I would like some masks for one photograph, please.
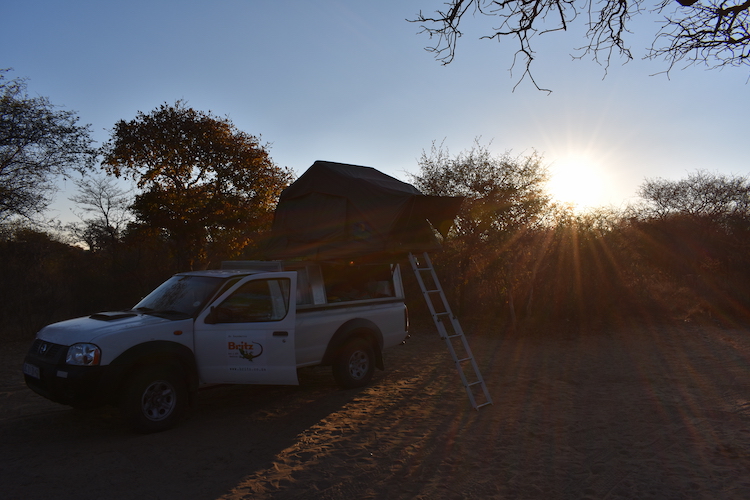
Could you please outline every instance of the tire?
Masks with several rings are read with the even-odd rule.
[[[133,430],[143,433],[150,433],[163,431],[175,426],[188,406],[188,390],[180,370],[173,368],[147,367],[136,373],[126,384],[121,404],[122,413],[127,423]]]
[[[333,374],[338,385],[345,389],[361,387],[367,385],[370,381],[374,373],[375,363],[374,351],[370,343],[361,338],[357,338],[347,342],[340,350],[333,364]]]

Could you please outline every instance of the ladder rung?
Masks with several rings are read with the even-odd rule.
[[[475,385],[481,384],[483,382],[480,380],[478,381],[477,381],[470,383],[467,384],[467,387],[471,387]]]
[[[443,338],[445,338],[450,339],[460,337],[462,336],[459,334],[455,334],[453,335],[449,335]]]
[[[493,403],[490,401],[488,401],[486,402],[478,405],[474,408],[478,409],[485,406],[491,405]]]
[[[459,358],[456,362],[460,363],[466,361],[468,361],[472,359],[472,357],[465,357],[467,358],[460,359]]]

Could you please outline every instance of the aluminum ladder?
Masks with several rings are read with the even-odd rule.
[[[445,341],[472,406],[476,410],[484,406],[491,405],[492,400],[478,366],[458,320],[453,314],[436,274],[428,254],[425,251],[419,259],[411,252],[408,257],[434,322],[442,339]]]

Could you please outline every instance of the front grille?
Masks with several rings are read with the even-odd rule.
[[[29,351],[29,355],[35,358],[51,362],[59,361],[60,358],[65,355],[67,350],[65,346],[44,341],[36,338]]]

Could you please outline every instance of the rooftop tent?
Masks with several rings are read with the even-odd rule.
[[[411,252],[432,251],[441,248],[433,229],[445,234],[450,227],[463,198],[429,196],[421,194],[415,187],[369,167],[320,161],[316,161],[303,175],[283,191],[275,212],[271,238],[265,252],[268,258],[277,259],[349,260],[359,258],[376,258]]]

